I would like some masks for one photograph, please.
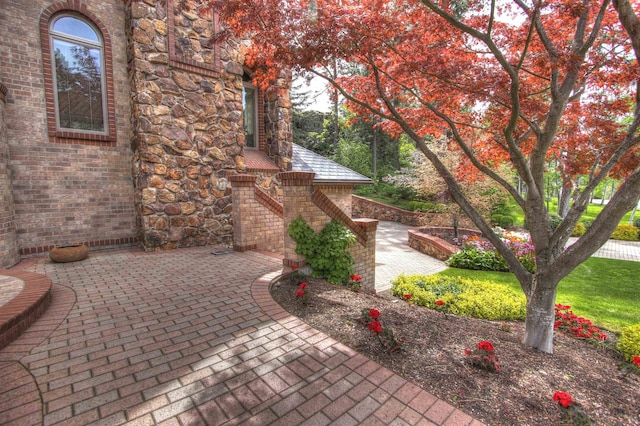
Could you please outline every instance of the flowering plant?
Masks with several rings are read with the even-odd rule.
[[[447,317],[447,312],[446,304],[443,300],[439,299],[434,302],[434,306],[435,310],[442,312],[444,315],[446,319]]]
[[[362,287],[361,281],[363,276],[352,274],[350,276],[350,281],[349,285],[352,291],[359,291]]]
[[[595,342],[605,341],[607,337],[602,331],[602,330],[594,326],[591,321],[582,317],[579,317],[572,312],[569,305],[555,304],[555,318],[554,329],[559,329],[574,335],[574,337],[580,338]]]
[[[470,360],[472,366],[496,373],[500,371],[500,368],[498,363],[498,359],[495,355],[495,350],[493,344],[488,341],[480,341],[477,346],[477,349],[473,350],[464,349],[464,353]]]
[[[632,359],[632,364],[633,364],[638,367],[640,367],[640,356],[633,356]]]
[[[554,402],[557,402],[562,409],[563,415],[563,424],[572,425],[590,425],[591,421],[589,417],[579,404],[574,401],[571,395],[565,392],[559,391],[554,393],[552,398]]]
[[[361,311],[362,323],[366,325],[370,331],[374,333],[382,346],[386,351],[390,353],[400,349],[402,345],[402,341],[396,338],[392,330],[387,327],[383,327],[382,323],[380,320],[380,312],[374,308],[366,309],[366,308]]]
[[[310,297],[308,292],[304,290],[308,287],[308,282],[303,282],[301,283],[300,283],[297,290],[296,291],[296,298],[300,299],[304,305],[308,304],[309,300]]]

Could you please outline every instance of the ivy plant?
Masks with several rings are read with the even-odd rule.
[[[296,254],[304,256],[307,263],[312,269],[312,277],[322,277],[334,284],[342,284],[348,282],[353,272],[354,260],[347,250],[355,241],[355,236],[342,224],[334,220],[329,223],[321,232],[316,234],[300,215],[288,226],[288,234],[296,243]]]

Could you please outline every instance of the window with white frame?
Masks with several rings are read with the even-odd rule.
[[[91,24],[85,20],[74,15],[62,14],[51,20],[49,29],[52,63],[56,120],[57,130],[103,134],[108,134],[105,81],[104,43],[99,31]]]

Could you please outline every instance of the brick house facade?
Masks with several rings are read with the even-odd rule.
[[[256,101],[256,139],[252,148],[245,146],[243,95],[250,83],[250,71],[243,67],[245,45],[239,40],[217,41],[218,22],[214,14],[183,6],[187,0],[148,0],[126,3],[116,0],[0,0],[0,203],[0,267],[15,265],[21,256],[47,252],[52,246],[82,242],[91,247],[139,244],[146,250],[233,242],[230,175],[253,171],[246,161],[248,151],[258,152],[269,160],[268,170],[258,167],[259,183],[269,193],[278,194],[276,173],[290,169],[292,145],[289,79],[285,75],[271,88],[263,92],[254,88]],[[90,28],[87,43],[95,42],[100,53],[93,56],[101,63],[93,68],[101,76],[102,114],[96,131],[76,130],[62,121],[68,116],[88,116],[85,110],[94,103],[79,104],[72,86],[66,93],[61,90],[61,65],[69,65],[71,54],[60,60],[60,46],[78,47],[64,39],[66,29],[64,17],[76,18]],[[79,32],[79,46],[84,43],[85,33]],[[63,98],[72,106],[63,111]],[[92,61],[87,53],[83,63]]]

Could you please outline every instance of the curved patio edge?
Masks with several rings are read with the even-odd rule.
[[[52,281],[47,277],[36,273],[24,271],[0,269],[0,275],[12,277],[22,280],[24,283],[24,287],[18,295],[0,308],[0,349],[5,347],[17,338],[37,320],[45,311],[51,302],[51,295]]]
[[[335,372],[341,370],[340,376],[359,375],[374,387],[390,395],[384,403],[360,420],[388,424],[398,421],[415,424],[424,419],[428,424],[456,426],[480,426],[484,424],[467,414],[398,375],[392,371],[323,333],[315,329],[299,318],[290,314],[275,301],[270,293],[270,288],[282,275],[278,272],[272,272],[257,279],[252,283],[251,290],[252,296],[260,308],[272,319],[314,348],[320,351],[340,355],[327,358],[324,363],[329,370],[326,375],[330,376]],[[355,407],[363,407],[367,405],[369,395],[364,395]]]

